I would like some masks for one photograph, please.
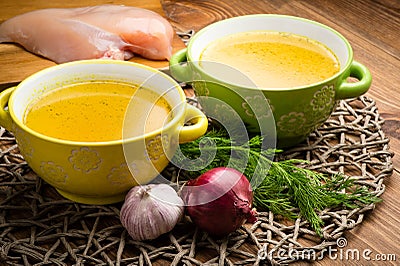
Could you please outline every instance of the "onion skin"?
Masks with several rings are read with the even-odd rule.
[[[251,208],[253,197],[251,186],[247,178],[240,172],[232,168],[224,167],[218,167],[208,171],[201,175],[196,179],[188,181],[182,191],[181,196],[186,206],[186,212],[193,222],[202,230],[216,237],[223,237],[236,230],[246,222],[253,223],[257,221],[256,215],[256,211]],[[207,187],[198,187],[203,185]]]

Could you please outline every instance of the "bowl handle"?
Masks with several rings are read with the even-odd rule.
[[[204,113],[202,112],[197,108],[189,104],[187,104],[186,114],[185,119],[185,121],[190,121],[193,123],[190,125],[184,125],[180,130],[179,139],[179,143],[184,143],[188,142],[193,141],[202,136],[206,133],[208,126],[208,120]]]
[[[185,48],[178,51],[174,54],[172,56],[169,62],[169,69],[171,74],[174,78],[180,82],[191,82],[191,72],[188,64],[187,63],[187,48]]]
[[[8,109],[8,105],[9,99],[12,93],[16,87],[12,87],[5,90],[0,93],[0,125],[4,127],[6,130],[11,131],[12,126],[13,122]]]
[[[359,96],[367,92],[370,87],[372,81],[372,77],[370,72],[367,67],[358,62],[353,61],[350,67],[350,76],[359,79],[355,82],[350,82],[344,81],[338,88],[336,92],[336,99],[341,99],[354,98]]]

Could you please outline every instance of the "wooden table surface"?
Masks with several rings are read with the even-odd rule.
[[[259,13],[273,13],[299,16],[323,23],[342,33],[350,42],[353,48],[355,60],[364,63],[370,70],[373,77],[373,83],[367,95],[376,101],[381,115],[386,121],[384,125],[384,131],[390,139],[390,146],[395,155],[393,161],[395,170],[392,176],[386,180],[386,190],[382,197],[384,201],[377,205],[376,209],[368,216],[360,226],[344,234],[348,242],[347,250],[356,249],[361,252],[371,250],[372,255],[396,254],[396,261],[384,261],[350,260],[330,259],[328,255],[324,260],[314,263],[314,265],[400,265],[400,259],[400,116],[400,0],[337,0],[333,1],[325,0],[304,1],[288,0],[273,0],[263,1],[239,0],[162,0],[164,11],[175,27],[180,30],[194,29],[198,30],[209,24],[228,17]],[[296,263],[296,265],[305,265],[309,263]]]
[[[6,43],[0,45],[0,89],[7,87],[11,83],[17,83],[34,73],[44,68],[55,65],[55,63],[42,57],[32,54],[28,52],[18,45]],[[2,0],[0,2],[0,23],[5,20],[14,16],[38,9],[45,8],[69,8],[105,4],[115,4],[128,5],[148,9],[158,13],[165,17],[161,4],[158,0],[123,0],[115,1],[93,0],[73,1],[53,0],[55,1],[37,0],[33,2],[28,0],[18,0],[17,2]],[[168,60],[155,61],[145,59],[139,56],[136,56],[129,61],[131,61],[151,66],[157,68],[168,67]],[[184,48],[184,42],[175,34],[173,41],[173,53],[178,50]]]
[[[390,139],[390,147],[394,154],[393,161],[395,170],[392,176],[385,181],[386,191],[382,196],[383,200],[361,225],[344,234],[348,242],[347,250],[356,249],[361,252],[369,250],[374,254],[396,254],[396,261],[384,261],[350,260],[330,259],[328,255],[324,260],[312,264],[315,265],[400,265],[400,168],[400,40],[400,0],[337,0],[333,1],[323,0],[304,1],[282,0],[255,1],[245,0],[161,0],[165,13],[177,29],[182,30],[192,29],[198,30],[209,24],[229,17],[257,13],[272,13],[298,16],[324,23],[342,33],[349,41],[353,47],[355,60],[361,62],[369,68],[373,77],[373,83],[367,95],[376,101],[381,115],[386,121],[384,125],[384,131]],[[309,263],[296,263],[296,265],[305,265]]]
[[[395,170],[392,176],[385,181],[386,190],[382,197],[383,202],[378,204],[375,210],[367,216],[362,224],[345,234],[348,244],[347,249],[371,250],[372,254],[396,254],[396,261],[374,262],[361,259],[347,261],[333,260],[329,258],[313,263],[316,265],[400,265],[400,253],[399,249],[400,235],[400,130],[400,0],[316,0],[310,1],[276,0],[253,1],[249,0],[160,0],[103,1],[90,0],[78,1],[51,1],[37,0],[33,2],[25,0],[11,1],[1,0],[0,5],[0,22],[15,15],[35,9],[46,7],[68,7],[90,5],[105,3],[124,4],[148,8],[160,13],[167,17],[176,29],[182,31],[192,29],[196,31],[211,23],[233,16],[258,13],[270,13],[294,15],[314,20],[325,24],[341,32],[350,42],[354,51],[354,58],[368,67],[373,75],[373,83],[367,95],[376,101],[381,115],[385,120],[384,129],[385,134],[389,137],[391,150],[394,154],[393,161]],[[47,60],[28,53],[18,46],[11,44],[0,44],[0,88],[4,88],[22,80],[39,69],[55,64]],[[178,41],[174,41],[174,50],[180,49],[183,45]],[[306,265],[301,262],[295,265]]]

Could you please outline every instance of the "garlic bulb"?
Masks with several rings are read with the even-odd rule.
[[[154,239],[163,234],[172,230],[182,216],[184,209],[184,205],[183,201],[172,187],[166,184],[149,184],[142,186],[136,186],[131,189],[125,197],[125,201],[120,212],[120,219],[122,224],[126,229],[130,236],[135,240],[149,240]]]

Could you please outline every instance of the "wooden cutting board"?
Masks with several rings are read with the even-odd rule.
[[[5,44],[0,44],[0,88],[8,87],[7,85],[18,83],[30,75],[42,69],[55,65],[57,64],[49,60],[26,51],[23,47],[16,44],[9,43]],[[0,23],[11,17],[34,10],[46,8],[70,8],[88,6],[98,5],[107,3],[112,4],[117,4],[145,8],[156,12],[165,17],[162,7],[159,0],[130,0],[112,1],[90,0],[71,1],[59,0],[37,0],[33,1],[29,0],[19,0],[17,1],[0,1]],[[139,56],[136,56],[129,61],[140,63],[157,68],[168,67],[168,61],[156,61],[145,59]],[[173,53],[185,47],[184,43],[180,39],[176,34],[173,43]]]

